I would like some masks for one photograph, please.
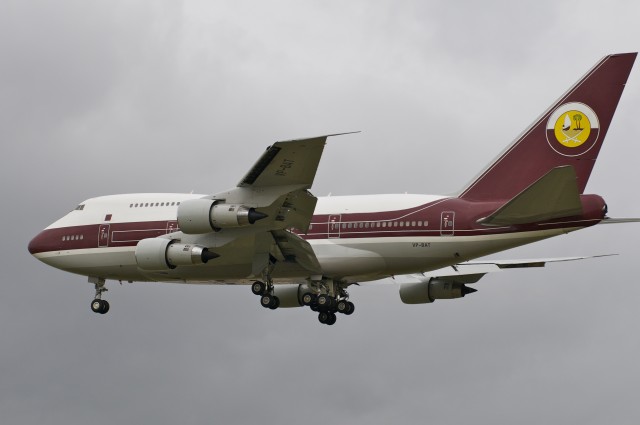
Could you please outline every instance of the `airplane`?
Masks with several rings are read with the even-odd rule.
[[[350,316],[356,309],[348,294],[348,286],[392,278],[398,282],[401,300],[408,304],[430,303],[440,299],[456,299],[477,291],[471,286],[487,273],[506,269],[544,266],[548,262],[575,260],[586,257],[507,261],[475,260],[505,250],[604,223],[631,222],[639,219],[609,219],[604,198],[584,191],[637,54],[627,53],[606,55],[524,131],[519,137],[459,193],[449,196],[405,194],[315,197],[310,190],[327,138],[338,134],[276,142],[268,148],[235,187],[213,195],[162,193],[125,194],[90,198],[32,238],[27,250],[39,260],[58,269],[85,276],[96,287],[91,311],[105,315],[111,306],[103,297],[106,280],[249,285],[265,309],[309,306],[322,324],[334,325],[338,313]]]

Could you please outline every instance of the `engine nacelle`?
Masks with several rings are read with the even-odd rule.
[[[181,232],[188,234],[198,234],[207,233],[221,229],[247,226],[267,216],[266,214],[259,212],[252,208],[239,204],[230,204],[218,203],[218,201],[207,199],[194,199],[182,201],[178,207],[177,214],[177,219]]]
[[[478,291],[468,287],[461,283],[451,282],[443,280],[434,279],[424,282],[406,283],[401,285],[400,290],[400,296],[402,301],[406,304],[412,304],[431,303],[437,299],[451,299],[464,297],[467,294]]]
[[[274,285],[274,295],[278,297],[280,302],[279,307],[302,307],[303,305],[301,301],[302,291],[302,285],[292,284],[281,284],[277,285]]]
[[[177,243],[169,239],[159,238],[150,238],[139,241],[135,250],[135,256],[138,267],[144,270],[154,271],[174,269],[178,266],[189,266],[206,263],[210,260],[220,256],[208,250],[208,248],[196,245]]]

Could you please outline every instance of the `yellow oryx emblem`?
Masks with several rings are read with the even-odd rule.
[[[586,114],[577,110],[570,110],[560,116],[556,121],[554,128],[554,134],[559,143],[570,148],[574,148],[583,144],[588,138],[590,134],[591,128],[590,122]]]
[[[547,123],[547,140],[552,149],[564,156],[579,156],[591,149],[597,140],[599,132],[599,124],[598,119],[594,111],[588,106],[581,103],[574,102],[565,104],[559,107],[551,114]]]

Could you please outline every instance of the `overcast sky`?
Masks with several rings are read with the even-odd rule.
[[[462,187],[603,55],[640,49],[639,1],[233,1],[4,1],[0,3],[0,190],[4,228],[0,260],[3,272],[0,288],[0,421],[7,424],[166,424],[341,423],[373,425],[394,423],[473,424],[519,423],[635,424],[640,416],[639,286],[636,268],[640,225],[601,226],[504,253],[502,259],[616,253],[620,256],[487,276],[475,286],[480,291],[462,299],[415,306],[402,305],[394,285],[362,286],[351,291],[357,312],[329,328],[307,309],[264,310],[248,287],[108,283],[109,315],[94,315],[88,307],[95,291],[85,278],[50,268],[28,255],[27,244],[39,231],[89,197],[126,192],[217,192],[235,185],[268,145],[278,140],[356,130],[362,133],[329,139],[312,191],[316,194],[451,193]],[[636,63],[587,189],[607,199],[611,217],[640,216],[637,188],[640,177],[640,69]]]

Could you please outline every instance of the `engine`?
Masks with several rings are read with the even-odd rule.
[[[253,224],[257,221],[266,217],[266,214],[259,212],[252,208],[239,204],[232,204],[218,203],[218,201],[207,199],[193,199],[180,202],[177,212],[177,220],[181,231],[187,234],[200,234],[215,231],[226,228],[234,228],[246,226]]]
[[[466,295],[477,291],[476,289],[470,288],[461,283],[452,282],[434,279],[424,282],[419,282],[402,284],[400,288],[400,296],[402,301],[406,304],[412,304],[431,303],[437,299],[451,299],[464,297]]]
[[[219,255],[208,250],[208,248],[196,245],[177,243],[169,239],[159,238],[142,239],[137,245],[135,251],[135,256],[138,267],[144,270],[155,271],[173,269],[179,266],[189,266],[206,263],[210,260],[218,257]]]

